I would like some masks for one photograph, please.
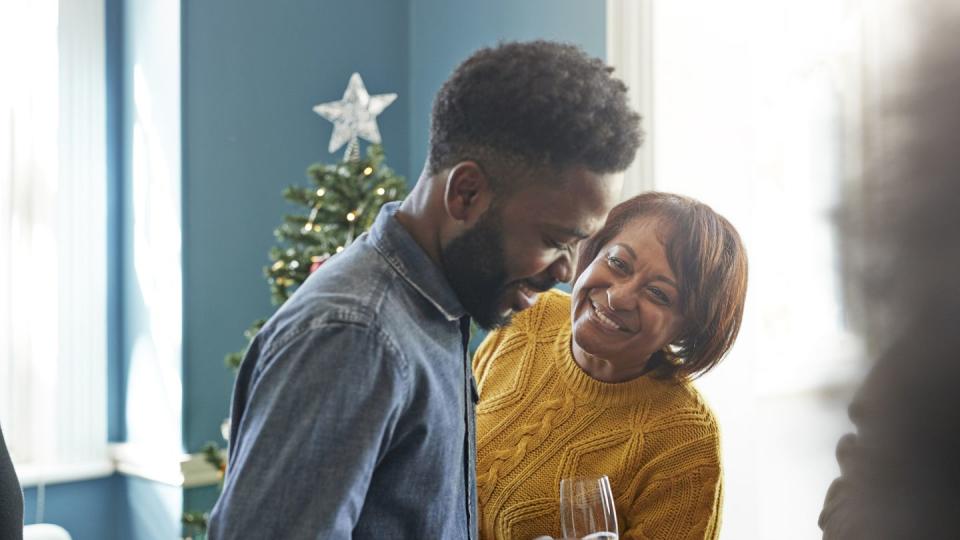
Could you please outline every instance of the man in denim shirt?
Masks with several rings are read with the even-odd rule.
[[[223,492],[210,519],[210,538],[265,538],[475,539],[476,529],[474,410],[476,394],[467,356],[470,317],[485,329],[508,323],[511,314],[533,304],[538,293],[572,277],[575,244],[599,228],[621,189],[612,174],[628,167],[640,142],[639,117],[626,106],[625,87],[602,62],[572,46],[542,42],[513,43],[479,51],[461,64],[440,91],[434,103],[429,160],[412,193],[402,202],[384,206],[371,230],[315,272],[263,327],[248,351],[237,380],[233,398],[229,466]]]

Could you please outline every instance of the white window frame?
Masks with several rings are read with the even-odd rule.
[[[624,179],[622,199],[626,199],[640,193],[654,189],[654,155],[656,123],[654,116],[652,74],[654,69],[652,52],[654,29],[652,23],[652,0],[606,0],[606,50],[607,62],[615,68],[615,74],[628,85],[628,104],[641,114],[641,122],[644,138],[633,163],[623,174]]]

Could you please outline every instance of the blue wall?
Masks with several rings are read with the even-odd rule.
[[[120,480],[121,484],[117,491],[120,496],[120,503],[117,507],[118,514],[123,516],[117,521],[118,537],[127,540],[167,540],[181,538],[181,528],[180,519],[183,509],[184,494],[182,488],[158,483],[140,478],[122,476]]]
[[[124,440],[123,395],[123,309],[122,284],[123,268],[121,247],[124,241],[122,222],[123,194],[123,119],[122,115],[124,86],[123,75],[123,0],[105,0],[106,93],[107,153],[107,259],[107,346],[108,368],[107,402],[108,412],[108,441],[120,441]]]
[[[111,477],[88,481],[46,485],[44,496],[42,522],[58,524],[68,530],[74,540],[109,540],[131,538],[123,532],[129,530],[126,507],[124,486],[122,478],[116,475]],[[37,523],[38,491],[36,487],[24,489],[24,519],[26,524]]]
[[[182,449],[182,348],[180,344],[181,314],[180,214],[181,164],[181,131],[180,0],[123,0],[121,8],[123,25],[120,58],[122,88],[119,126],[120,218],[122,225],[119,253],[122,285],[120,292],[122,315],[120,342],[122,374],[122,438],[160,456],[178,456]],[[116,489],[117,534],[121,538],[159,540],[179,537],[182,489],[132,477],[120,476]]]
[[[464,0],[410,0],[410,88],[408,92],[411,102],[409,127],[411,178],[416,178],[426,158],[429,135],[429,123],[433,97],[454,68],[478,48],[494,45],[499,41],[528,40],[541,38],[572,43],[581,46],[588,54],[605,58],[605,2],[601,0],[501,0],[470,1]]]
[[[43,523],[53,523],[64,527],[71,535],[73,540],[120,540],[143,539],[169,540],[182,537],[179,517],[183,504],[183,494],[180,488],[156,483],[152,481],[115,474],[109,477],[86,481],[62,483],[47,485],[44,490],[42,515],[38,515],[39,489],[35,487],[24,488],[24,524]],[[171,514],[178,517],[174,520],[170,519]]]

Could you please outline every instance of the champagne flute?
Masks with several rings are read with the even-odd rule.
[[[582,476],[562,479],[560,485],[560,500],[561,528],[564,538],[573,538],[587,540],[618,540],[618,529],[614,501],[608,477],[604,476]]]

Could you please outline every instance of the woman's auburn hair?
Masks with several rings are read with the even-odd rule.
[[[742,322],[748,277],[747,256],[738,232],[729,222],[706,205],[692,198],[663,192],[647,192],[622,202],[611,210],[603,227],[580,246],[576,274],[577,279],[597,257],[603,248],[629,224],[637,220],[655,219],[658,223],[658,232],[662,237],[670,268],[678,278],[680,310],[685,321],[680,334],[667,348],[650,357],[648,371],[659,378],[687,379],[702,375],[717,365],[734,344]]]

